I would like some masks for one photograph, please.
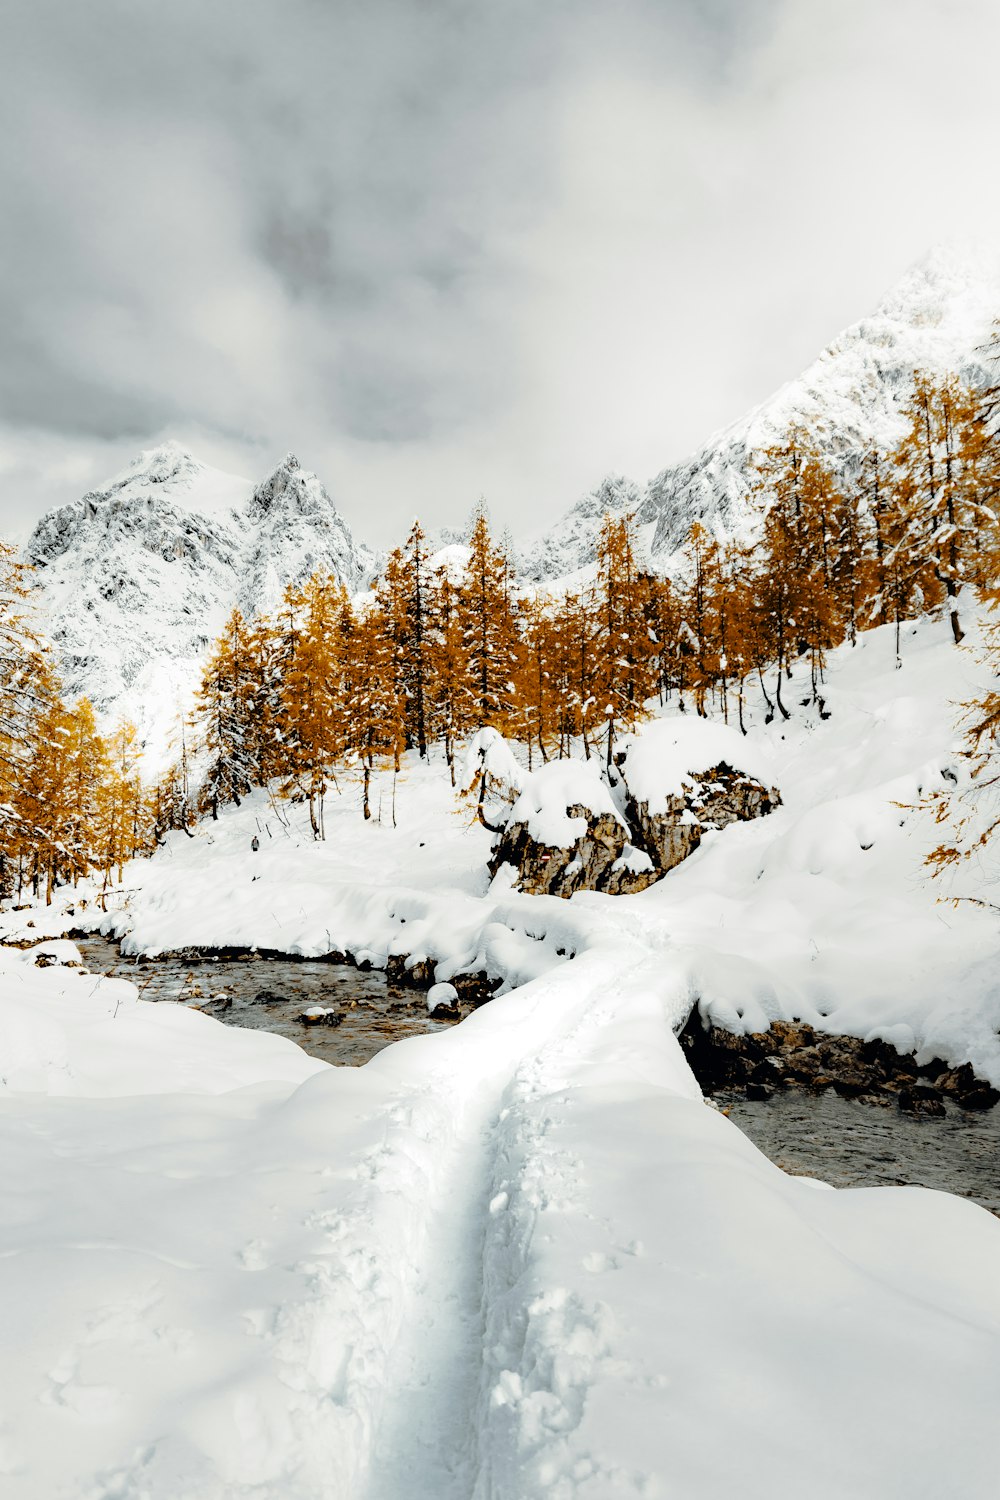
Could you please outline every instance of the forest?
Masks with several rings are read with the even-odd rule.
[[[661,704],[720,717],[744,730],[747,684],[754,682],[772,719],[806,706],[825,716],[824,669],[827,652],[876,624],[894,626],[898,659],[905,619],[939,612],[958,647],[964,639],[962,591],[971,588],[992,597],[998,575],[1000,447],[994,435],[995,392],[917,372],[902,411],[906,429],[894,449],[840,452],[834,469],[821,433],[794,428],[755,458],[750,500],[754,522],[744,538],[719,535],[697,520],[665,577],[642,567],[631,516],[606,514],[599,533],[596,565],[586,582],[546,590],[522,586],[481,505],[472,517],[465,565],[433,564],[420,523],[385,560],[370,595],[352,599],[334,579],[319,573],[286,591],[278,613],[249,620],[234,611],[208,657],[191,713],[178,724],[174,765],[151,786],[141,774],[141,746],[130,724],[102,734],[89,702],[64,702],[50,651],[31,624],[31,576],[8,545],[2,549],[0,771],[3,777],[0,896],[17,899],[98,872],[108,887],[127,860],[263,785],[307,805],[313,837],[324,838],[324,800],[339,771],[356,768],[366,819],[374,767],[440,746],[454,782],[457,746],[480,726],[490,725],[522,745],[529,763],[575,754],[612,760],[616,738]],[[991,698],[979,707],[974,744],[990,745],[999,714]],[[788,702],[790,665],[806,660],[811,695]]]

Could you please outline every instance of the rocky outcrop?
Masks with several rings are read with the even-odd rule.
[[[628,799],[626,816],[635,833],[637,843],[650,856],[658,876],[666,873],[694,852],[706,831],[766,815],[781,804],[779,791],[722,762],[704,772],[693,774],[681,791],[667,797],[665,807],[652,811],[649,802]]]
[[[679,1039],[694,1074],[707,1096],[739,1090],[749,1099],[768,1100],[779,1090],[791,1086],[819,1092],[831,1087],[843,1097],[869,1103],[898,1106],[903,1112],[930,1117],[946,1114],[946,1100],[969,1112],[990,1109],[1000,1102],[1000,1092],[975,1075],[970,1063],[954,1069],[938,1058],[919,1065],[913,1055],[900,1053],[887,1042],[819,1032],[807,1024],[775,1021],[767,1032],[740,1034],[706,1025],[695,1007]]]
[[[579,803],[566,807],[564,816],[579,828],[575,841],[566,846],[538,841],[529,821],[510,821],[497,838],[490,864],[490,873],[495,876],[505,864],[517,871],[517,886],[522,892],[568,897],[580,890],[603,891],[609,894],[624,894],[641,890],[659,877],[650,860],[630,844],[627,829],[620,818],[611,813],[594,811]]]
[[[505,866],[513,870],[516,885],[522,892],[568,897],[583,889],[617,895],[642,891],[696,850],[706,831],[767,814],[780,804],[779,791],[722,758],[722,753],[741,749],[736,733],[718,724],[664,720],[647,725],[642,734],[630,737],[616,757],[618,805],[595,761],[554,761],[523,780],[495,843],[489,869],[495,878]],[[710,769],[688,772],[689,756]]]

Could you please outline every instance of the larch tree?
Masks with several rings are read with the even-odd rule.
[[[473,705],[477,727],[492,726],[503,732],[511,714],[514,693],[513,678],[517,654],[517,624],[514,610],[511,569],[508,555],[492,541],[485,507],[480,506],[475,515],[469,540],[470,554],[458,600],[468,669],[468,691]]]
[[[254,732],[252,723],[253,703],[256,686],[246,624],[239,609],[233,611],[206,665],[196,697],[195,715],[200,728],[208,763],[201,794],[201,807],[217,819],[220,807],[230,803],[236,804],[258,784],[259,770],[253,755]]]

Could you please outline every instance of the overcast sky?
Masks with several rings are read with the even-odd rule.
[[[17,532],[49,505],[73,498],[155,440],[172,435],[218,466],[256,478],[290,449],[320,474],[359,534],[382,545],[418,512],[429,525],[460,521],[481,494],[498,520],[523,533],[554,516],[613,468],[643,482],[795,373],[938,239],[995,237],[999,0],[84,0],[0,0],[5,58],[0,165],[0,528]]]

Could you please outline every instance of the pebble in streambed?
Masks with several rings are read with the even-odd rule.
[[[93,934],[75,939],[89,972],[130,979],[146,1000],[179,1002],[195,1006],[224,1023],[288,1036],[311,1055],[334,1064],[360,1066],[397,1039],[446,1029],[455,1022],[428,1016],[424,993],[391,989],[384,973],[324,962],[272,959],[160,959],[141,963],[121,955],[117,943]],[[331,1011],[339,1020],[319,1023],[302,1019],[309,1011]]]

